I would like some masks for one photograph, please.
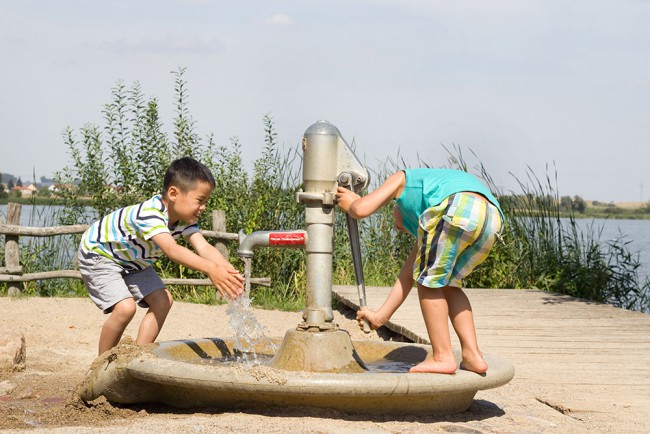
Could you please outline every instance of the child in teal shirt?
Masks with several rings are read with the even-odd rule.
[[[395,202],[394,215],[396,227],[417,237],[417,241],[405,262],[394,286],[383,305],[377,311],[365,307],[356,314],[360,322],[366,319],[374,330],[386,323],[408,295],[415,282],[417,286],[420,304],[433,351],[432,356],[410,369],[410,372],[454,373],[458,367],[452,352],[447,319],[449,317],[461,343],[462,357],[461,368],[481,374],[485,373],[488,367],[478,346],[470,302],[461,288],[462,280],[485,259],[500,233],[503,223],[503,215],[497,200],[479,180],[466,172],[448,169],[406,169],[393,174],[377,189],[362,198],[346,188],[339,188],[337,194],[338,205],[345,212],[357,219],[367,217],[391,201]]]

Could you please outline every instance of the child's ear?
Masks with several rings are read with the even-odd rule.
[[[179,194],[180,194],[180,190],[175,186],[170,186],[167,191],[167,196],[169,200],[175,201]]]

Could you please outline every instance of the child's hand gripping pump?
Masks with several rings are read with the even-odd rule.
[[[359,304],[361,308],[366,306],[365,284],[362,263],[359,238],[358,221],[346,213],[347,226],[351,249],[356,280],[359,299]],[[349,172],[342,172],[338,178],[338,185],[355,192],[353,180],[353,175]],[[368,322],[365,318],[363,321],[363,332],[370,333],[371,329]]]

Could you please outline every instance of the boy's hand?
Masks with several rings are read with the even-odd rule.
[[[360,196],[352,191],[344,187],[338,187],[336,195],[337,200],[337,204],[341,210],[345,212],[345,213],[349,213],[350,208],[353,202],[360,198]]]
[[[208,276],[223,298],[224,297],[228,297],[234,299],[243,293],[244,288],[243,287],[244,277],[230,264],[226,265],[215,265],[213,270]]]
[[[375,330],[382,326],[387,322],[389,318],[384,318],[379,315],[378,312],[367,307],[364,307],[357,311],[356,318],[358,322],[361,329],[363,330],[364,322],[364,318],[369,324],[371,329]]]

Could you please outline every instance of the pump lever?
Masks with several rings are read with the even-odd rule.
[[[347,230],[350,242],[357,287],[360,307],[362,308],[367,306],[366,302],[365,285],[360,247],[358,224],[357,220],[346,213]],[[348,172],[344,172],[339,175],[338,180],[339,185],[354,192],[353,181],[353,176]],[[363,325],[363,330],[366,334],[371,332],[370,323],[364,318]]]

